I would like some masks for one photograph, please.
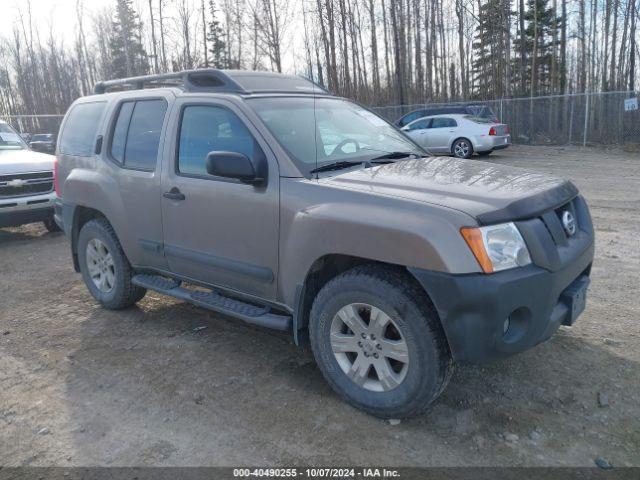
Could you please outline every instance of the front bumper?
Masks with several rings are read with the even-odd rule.
[[[483,274],[457,275],[414,269],[410,271],[429,294],[440,317],[454,360],[459,362],[478,363],[497,358],[506,357],[526,350],[551,337],[562,323],[567,324],[572,320],[571,308],[562,292],[568,291],[575,283],[588,281],[594,249],[592,244],[575,262],[560,271],[552,272],[533,265],[487,275]],[[504,329],[505,320],[511,316],[509,329],[505,335]]]
[[[42,195],[37,195],[22,197],[2,198],[0,201],[0,228],[16,226],[47,220],[53,215],[53,200],[55,197],[55,192]]]
[[[564,234],[556,211],[550,211],[540,217],[516,223],[528,246],[533,263],[529,266],[488,274],[454,274],[413,269],[409,269],[429,295],[440,317],[453,356],[456,361],[475,363],[519,353],[549,338],[561,324],[570,325],[585,303],[581,294],[585,292],[594,256],[594,232],[587,206],[583,198],[578,196],[557,210],[571,209],[578,222],[578,231],[568,239]],[[510,320],[508,330],[504,332],[506,319]]]

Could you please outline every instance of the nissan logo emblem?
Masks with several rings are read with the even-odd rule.
[[[573,236],[576,231],[576,224],[575,219],[573,215],[570,211],[564,211],[561,218],[563,227],[565,231],[568,236]]]

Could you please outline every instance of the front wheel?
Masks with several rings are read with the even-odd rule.
[[[52,216],[43,221],[44,226],[47,230],[52,233],[61,231],[55,220],[53,216]]]
[[[146,289],[135,285],[131,282],[133,271],[123,251],[112,227],[106,219],[94,219],[86,223],[82,228],[78,237],[78,255],[81,272],[86,285],[93,297],[107,309],[121,309],[132,305],[143,298],[146,293]]]
[[[471,143],[472,142],[465,138],[460,138],[455,141],[452,146],[452,153],[454,157],[460,158],[467,159],[471,157],[474,151]]]
[[[345,272],[327,283],[320,291],[313,304],[309,324],[311,345],[318,366],[331,387],[347,402],[371,414],[385,418],[403,418],[419,412],[435,400],[445,387],[453,370],[451,355],[438,318],[423,291],[413,283],[411,278],[396,269],[373,266],[361,266]]]

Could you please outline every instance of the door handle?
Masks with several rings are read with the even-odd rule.
[[[182,193],[180,191],[177,187],[173,187],[170,191],[163,193],[163,196],[168,199],[173,200],[185,200],[186,196]]]

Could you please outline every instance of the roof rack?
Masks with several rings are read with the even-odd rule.
[[[187,92],[219,92],[244,94],[273,92],[318,93],[327,94],[327,90],[305,77],[298,77],[269,72],[261,72],[234,70],[198,69],[171,73],[140,76],[99,82],[94,87],[94,94],[102,94],[113,88],[117,90],[132,90],[148,88],[177,87]]]

